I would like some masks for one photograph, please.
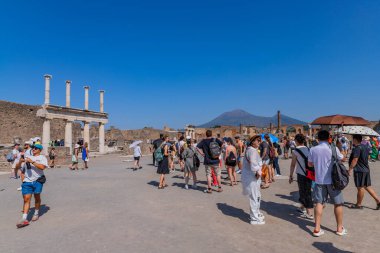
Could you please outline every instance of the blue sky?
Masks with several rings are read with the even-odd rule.
[[[51,103],[61,105],[65,104],[65,80],[72,80],[72,107],[83,108],[84,98],[83,85],[90,85],[90,109],[99,110],[99,89],[105,89],[105,109],[110,115],[110,124],[125,129],[131,129],[149,126],[161,128],[166,125],[181,129],[187,123],[198,124],[207,122],[223,112],[239,108],[256,115],[271,116],[279,109],[285,114],[308,122],[318,116],[338,113],[362,116],[371,120],[380,120],[378,97],[370,97],[379,93],[380,83],[380,1],[295,1],[234,1],[230,0],[200,1],[196,0],[186,1],[165,0],[159,1],[91,1],[1,1],[0,18],[1,29],[0,52],[0,99],[30,104],[43,104],[44,88],[43,74],[48,73],[53,75],[51,87]]]

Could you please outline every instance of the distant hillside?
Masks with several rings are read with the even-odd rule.
[[[253,125],[259,127],[269,127],[271,122],[274,126],[277,125],[277,115],[270,117],[256,116],[249,113],[243,110],[238,109],[229,112],[225,112],[216,118],[204,124],[197,126],[204,128],[212,127],[217,125],[238,126],[241,124],[244,125]],[[284,125],[307,124],[307,123],[290,117],[282,114],[281,117],[281,124]]]

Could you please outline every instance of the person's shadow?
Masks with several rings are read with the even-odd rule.
[[[333,243],[329,242],[314,242],[312,245],[316,248],[322,252],[326,252],[343,253],[353,253],[352,251],[348,251],[339,249],[334,246]]]
[[[39,211],[39,217],[41,217],[45,214],[50,210],[50,207],[45,205],[41,205]],[[28,215],[28,220],[31,220],[32,216],[33,216],[35,211],[35,207],[31,208],[30,209]]]
[[[235,218],[239,218],[241,220],[245,222],[249,222],[250,217],[251,216],[242,209],[231,206],[225,203],[217,203],[217,208],[225,215],[230,216]]]

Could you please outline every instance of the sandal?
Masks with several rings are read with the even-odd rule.
[[[359,210],[363,209],[363,206],[359,206],[356,204],[352,205],[350,205],[349,208],[352,209],[361,209]]]
[[[158,189],[164,189],[164,187],[162,186],[158,186]]]
[[[164,184],[166,185],[163,185],[163,188],[168,187],[168,184]]]
[[[265,189],[269,188],[269,185],[261,185],[261,189]]]
[[[217,192],[220,192],[218,193],[223,192],[223,189],[220,187],[218,187]]]
[[[204,194],[205,193],[211,194],[212,193],[212,189],[210,188],[206,189],[208,190],[204,190]]]

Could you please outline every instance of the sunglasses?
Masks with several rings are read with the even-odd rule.
[[[41,150],[39,148],[35,147],[31,148],[34,150]]]

